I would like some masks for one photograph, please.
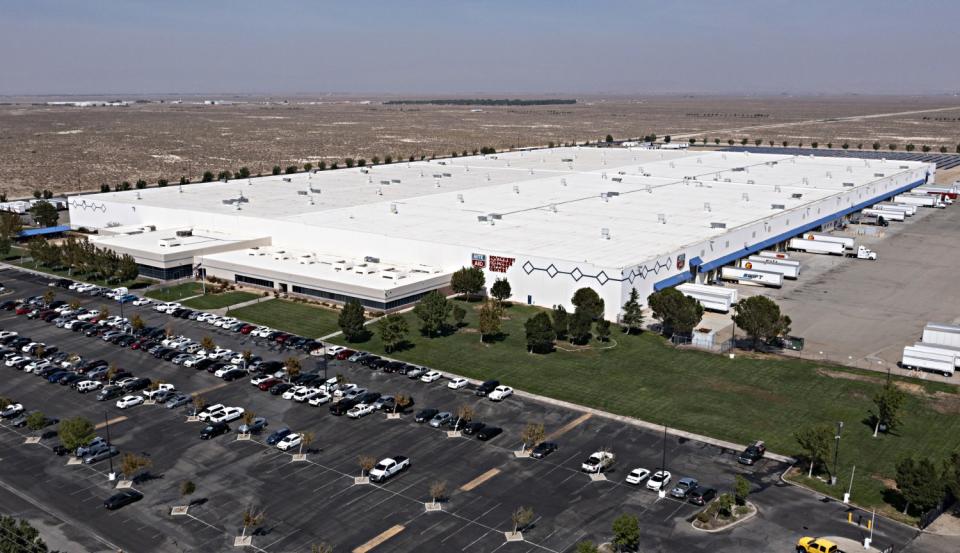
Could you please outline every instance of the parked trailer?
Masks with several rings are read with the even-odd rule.
[[[905,346],[903,352],[902,359],[900,363],[901,367],[922,370],[939,373],[945,376],[952,376],[955,370],[955,365],[954,356],[948,353],[938,353],[919,349],[912,346]]]
[[[923,328],[922,340],[924,343],[941,345],[952,347],[960,348],[960,326],[935,323],[929,323]]]
[[[871,225],[883,227],[889,226],[889,224],[885,218],[881,215],[865,214],[862,213],[851,216],[851,223],[863,225]]]
[[[945,346],[936,344],[930,344],[922,342],[918,342],[911,346],[915,348],[919,351],[929,351],[934,353],[950,355],[954,357],[954,363],[955,367],[960,367],[960,348],[953,348],[949,346]]]
[[[851,249],[855,247],[855,239],[851,237],[846,237],[822,234],[805,233],[801,236],[804,240],[839,243],[843,244],[847,249]]]
[[[784,278],[791,279],[797,279],[800,271],[800,262],[791,260],[783,260],[772,258],[767,258],[756,256],[751,256],[741,262],[741,267],[750,270],[750,269],[780,273]]]
[[[928,194],[918,195],[920,194],[902,194],[893,198],[893,202],[900,204],[910,204],[925,207],[945,207],[942,203],[938,202],[937,198]]]
[[[941,198],[941,200],[956,200],[960,194],[960,190],[955,187],[950,186],[946,187],[942,186],[924,186],[913,189],[916,192],[933,195]]]
[[[721,278],[724,280],[736,281],[742,284],[748,284],[778,288],[782,286],[783,282],[783,275],[779,273],[767,271],[746,269],[736,267],[728,266],[721,269]]]
[[[904,213],[908,217],[915,215],[918,207],[914,205],[906,205],[886,202],[876,204],[871,208],[883,211],[899,211]]]
[[[759,251],[756,255],[760,257],[778,259],[782,259],[786,260],[790,258],[788,254],[784,252],[768,251]]]
[[[882,216],[887,221],[896,221],[901,222],[905,220],[906,216],[902,211],[883,210],[868,208],[867,209],[863,209],[861,213],[865,215],[873,215]]]
[[[738,291],[733,288],[723,288],[723,287],[685,283],[677,286],[677,290],[687,296],[694,298],[702,304],[704,309],[726,313],[731,309],[732,305],[738,301]]]
[[[788,243],[788,249],[801,251],[805,251],[810,253],[827,254],[844,255],[846,249],[843,243],[814,240],[810,240],[799,238],[793,238]]]

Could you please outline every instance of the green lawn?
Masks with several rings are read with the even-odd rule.
[[[280,299],[269,299],[256,304],[229,311],[230,315],[239,319],[311,338],[316,338],[330,334],[339,330],[337,320],[339,313],[332,310]]]
[[[218,294],[208,294],[190,299],[183,302],[184,306],[196,309],[209,310],[218,309],[245,302],[261,297],[260,295],[248,292],[238,291],[231,291]]]
[[[200,294],[202,290],[201,284],[197,282],[187,282],[166,287],[148,291],[145,295],[150,298],[160,301],[166,302],[175,301]]]
[[[918,453],[944,459],[960,442],[960,395],[953,386],[909,380],[911,390],[904,411],[904,425],[895,435],[872,438],[872,429],[864,422],[872,405],[871,399],[883,383],[883,375],[807,361],[737,355],[737,359],[707,353],[675,349],[654,333],[628,337],[616,329],[612,336],[617,346],[607,350],[559,351],[545,355],[526,354],[523,322],[538,309],[517,304],[506,311],[503,341],[483,345],[476,332],[478,304],[461,304],[468,310],[467,327],[452,335],[428,339],[419,334],[417,318],[407,313],[411,330],[408,348],[391,356],[478,379],[495,378],[520,389],[742,444],[763,438],[772,451],[789,455],[802,455],[792,435],[807,424],[846,422],[840,453],[840,486],[831,491],[827,485],[819,488],[836,496],[842,495],[853,465],[857,466],[852,498],[860,505],[882,507],[891,515],[895,508],[884,503],[884,485],[878,478],[892,478],[899,458]],[[367,342],[353,346],[380,353],[384,351],[377,335]]]

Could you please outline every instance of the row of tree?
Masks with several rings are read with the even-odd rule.
[[[139,268],[133,257],[127,254],[120,255],[110,250],[96,247],[89,241],[70,237],[58,244],[41,239],[34,239],[27,243],[27,251],[36,264],[55,270],[67,270],[70,275],[81,274],[93,279],[100,279],[110,282],[131,281],[139,275]]]
[[[756,146],[764,145],[764,140],[758,138],[751,140],[747,138],[725,140],[727,144],[732,146],[738,143],[744,147],[751,142]],[[833,149],[835,145],[845,150],[855,147],[859,150],[864,150],[865,144],[861,142],[854,145],[847,141],[838,144],[827,142],[823,144],[829,149]],[[937,147],[922,145],[918,148],[926,154],[936,149],[941,153],[947,153],[950,149],[944,145]],[[790,142],[785,140],[778,142],[771,140],[766,140],[767,144],[771,147],[779,145],[785,148],[791,146]],[[916,151],[918,147],[911,142],[903,146],[905,151],[910,152]],[[873,142],[870,146],[875,152],[885,147],[880,142]],[[888,143],[885,148],[895,151],[902,146],[895,143]],[[808,146],[815,149],[820,147],[821,143],[817,141],[811,141]],[[708,138],[701,138],[699,143],[706,145],[712,140]],[[721,138],[713,138],[712,142],[716,145],[721,145]],[[697,142],[698,138],[689,138],[689,143],[694,146]],[[804,146],[805,142],[795,142],[794,146],[800,148]],[[955,153],[960,153],[960,143],[955,148]]]

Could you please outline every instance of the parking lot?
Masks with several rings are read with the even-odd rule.
[[[43,322],[0,310],[0,327],[90,359],[104,358],[137,375],[173,383],[179,391],[202,394],[209,404],[240,406],[269,420],[267,432],[239,442],[233,433],[203,441],[198,438],[202,423],[186,422],[187,410],[140,405],[126,410],[6,366],[0,394],[61,419],[82,415],[97,423],[109,419],[111,440],[121,452],[142,453],[153,461],[147,477],[133,484],[146,498],[117,511],[105,511],[101,502],[113,492],[107,479],[108,463],[66,466],[66,458],[51,454],[56,438],[24,445],[27,430],[3,425],[0,485],[18,497],[36,503],[87,551],[220,551],[230,549],[240,530],[244,508],[254,505],[266,514],[253,539],[254,549],[272,552],[308,552],[312,543],[329,542],[338,551],[523,551],[570,551],[580,539],[609,540],[611,520],[625,512],[640,517],[643,551],[753,551],[790,548],[800,534],[840,535],[858,539],[863,530],[847,523],[846,508],[779,481],[784,465],[767,459],[750,468],[736,463],[737,452],[653,432],[632,425],[512,396],[499,404],[475,396],[471,389],[449,390],[445,379],[428,384],[343,361],[330,361],[327,372],[388,396],[399,391],[415,398],[411,413],[392,421],[379,412],[357,420],[331,415],[326,406],[312,407],[259,391],[245,379],[226,382],[205,371],[186,368]],[[674,477],[693,476],[705,484],[730,491],[735,473],[750,479],[759,517],[722,533],[705,535],[688,524],[699,507],[623,483],[624,476],[634,467],[659,468],[663,461]],[[293,353],[244,335],[126,305],[125,316],[139,312],[147,325],[172,328],[197,340],[209,335],[218,345],[280,361]],[[460,405],[472,406],[477,420],[503,427],[504,433],[485,443],[469,437],[448,438],[444,431],[414,422],[412,414],[427,406],[455,412]],[[355,484],[361,454],[378,459],[397,454],[412,458],[412,469],[382,484]],[[266,434],[283,426],[317,435],[305,462],[264,443]],[[539,421],[561,449],[545,459],[516,458],[524,426]],[[39,295],[48,289],[46,278],[7,269],[0,271],[9,298]],[[604,480],[594,481],[579,468],[589,453],[608,447],[618,458]],[[893,523],[880,523],[873,543],[900,549],[913,538],[914,531]],[[524,542],[505,543],[504,532],[512,530],[511,513],[520,506],[532,506],[536,520],[523,532]],[[179,498],[179,484],[188,478],[198,486],[187,516],[170,516],[170,507],[190,501]],[[440,512],[426,512],[430,485],[439,480],[448,484]],[[58,297],[96,307],[110,300],[74,295],[57,287]],[[306,359],[303,370],[314,369],[314,360]]]

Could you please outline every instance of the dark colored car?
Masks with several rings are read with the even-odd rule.
[[[222,374],[221,378],[226,381],[232,381],[247,376],[247,372],[242,368],[236,367],[229,370]]]
[[[377,368],[372,365],[381,359],[379,356],[373,355],[368,355],[363,357],[359,364],[368,367]]]
[[[312,373],[305,373],[297,376],[293,381],[298,385],[309,385],[315,382],[319,379],[321,375]]]
[[[182,354],[182,352],[178,350],[174,349],[170,349],[170,351],[166,352],[161,356],[163,360],[167,361],[171,361],[175,357]]]
[[[285,437],[291,433],[291,429],[285,427],[275,431],[269,435],[265,441],[267,445],[275,445]]]
[[[345,360],[349,357],[356,353],[356,351],[351,349],[345,349],[338,352],[334,355],[334,359],[339,360]]]
[[[159,359],[166,355],[171,351],[175,351],[170,348],[164,347],[160,347],[152,353],[154,357]]]
[[[330,413],[337,416],[341,416],[347,413],[348,410],[356,405],[360,404],[359,398],[355,398],[351,399],[344,399],[334,404],[329,407]]]
[[[143,377],[129,383],[123,387],[125,392],[134,392],[143,390],[150,386],[151,382],[150,378]]]
[[[475,434],[477,438],[482,441],[487,441],[493,438],[502,433],[502,429],[500,427],[486,426]]]
[[[500,382],[497,380],[489,380],[482,383],[477,389],[475,393],[478,396],[484,397],[486,396],[500,385]]]
[[[358,403],[372,404],[381,398],[383,396],[377,392],[367,392],[357,397]]]
[[[85,377],[79,374],[73,373],[72,372],[62,377],[57,381],[61,385],[67,386],[79,381],[85,379]]]
[[[205,370],[216,363],[214,359],[205,358],[197,362],[193,367],[194,369],[199,370]]]
[[[701,506],[705,505],[714,499],[718,492],[713,488],[701,486],[698,486],[689,492],[687,497],[690,502]]]
[[[286,382],[281,382],[272,386],[269,391],[273,395],[280,395],[289,389],[294,385]]]
[[[747,465],[752,465],[764,456],[766,448],[764,442],[758,441],[747,447],[745,451],[738,456],[738,462]]]
[[[144,496],[140,492],[130,489],[126,489],[110,497],[104,501],[104,507],[109,510],[115,510],[127,505],[141,500]]]
[[[200,439],[207,440],[229,432],[230,429],[226,422],[214,422],[209,424],[200,431]]]
[[[551,442],[542,442],[533,448],[531,452],[531,457],[541,459],[558,450],[558,444]]]
[[[282,382],[279,378],[271,378],[258,384],[258,388],[262,391],[268,391],[274,386]]]
[[[454,431],[460,431],[464,429],[470,422],[469,420],[463,418],[455,417],[451,417],[448,424],[449,428]]]
[[[435,415],[439,413],[438,409],[431,408],[427,408],[422,410],[416,414],[415,418],[415,422],[419,423],[423,423],[427,422],[432,419]]]
[[[67,455],[70,451],[64,446],[60,444],[59,444],[55,446],[54,446],[52,450],[57,456],[62,456]]]

